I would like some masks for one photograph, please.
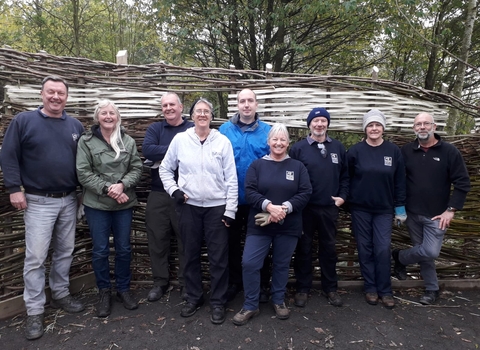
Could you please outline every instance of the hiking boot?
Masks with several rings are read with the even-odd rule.
[[[110,289],[101,289],[99,292],[99,301],[96,307],[97,315],[99,317],[106,317],[110,315],[111,311],[111,293]]]
[[[226,316],[225,315],[225,308],[222,306],[214,306],[212,312],[210,319],[213,324],[222,324],[225,320]]]
[[[285,320],[289,318],[290,311],[286,306],[284,302],[281,304],[273,304],[273,307],[275,311],[276,315],[277,318],[281,320]]]
[[[235,284],[230,284],[228,287],[226,295],[227,301],[229,301],[229,302],[235,299],[236,296],[242,289],[241,285]]]
[[[336,291],[334,292],[323,292],[322,290],[322,295],[323,295],[327,298],[329,303],[334,306],[339,307],[343,305],[343,304],[342,300],[340,296]]]
[[[429,305],[434,304],[437,299],[439,296],[439,291],[430,291],[426,290],[423,296],[420,297],[419,302],[424,305]]]
[[[149,302],[153,302],[158,300],[165,294],[168,289],[168,285],[162,286],[158,285],[154,285],[152,289],[150,290],[148,294],[147,299]]]
[[[378,300],[379,298],[377,293],[365,293],[365,299],[368,304],[372,305],[376,305],[378,304]]]
[[[394,298],[390,295],[385,295],[381,297],[380,298],[385,308],[389,309],[393,309],[395,307],[395,303]]]
[[[81,302],[77,300],[74,298],[69,294],[63,298],[56,300],[52,298],[50,302],[51,307],[56,309],[60,308],[70,313],[75,313],[83,311],[85,309],[85,305]]]
[[[129,310],[133,310],[138,308],[138,301],[134,300],[130,292],[131,291],[119,292],[117,291],[116,297],[118,301],[123,303],[124,308],[128,309]]]
[[[25,335],[26,339],[31,340],[37,339],[41,337],[43,337],[42,336],[44,332],[44,314],[38,314],[40,315],[35,315],[27,316],[25,331]]]
[[[260,313],[259,309],[253,310],[246,310],[242,308],[233,318],[232,322],[236,325],[239,326],[245,325],[249,320]]]
[[[184,317],[190,317],[194,315],[199,308],[203,305],[204,301],[202,299],[199,303],[195,304],[196,303],[186,302],[185,305],[182,307],[181,312],[181,316]]]
[[[394,249],[392,252],[392,256],[394,260],[394,276],[399,280],[406,280],[407,278],[406,265],[402,264],[399,259],[399,255],[400,249]]]
[[[260,303],[268,303],[269,299],[269,292],[267,287],[261,287],[260,291],[259,300]]]
[[[308,299],[308,293],[302,292],[298,292],[300,293],[296,293],[294,297],[294,305],[298,307],[305,307]]]

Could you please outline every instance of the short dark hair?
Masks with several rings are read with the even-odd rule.
[[[67,82],[66,81],[66,80],[59,76],[55,75],[49,75],[42,80],[42,87],[41,89],[43,90],[45,83],[49,81],[60,82],[64,84],[68,94],[69,87]]]

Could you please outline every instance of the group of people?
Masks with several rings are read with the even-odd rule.
[[[387,309],[395,306],[391,285],[391,256],[394,262],[394,275],[400,279],[407,279],[406,266],[419,262],[426,289],[419,302],[430,305],[436,301],[439,290],[434,261],[439,254],[443,237],[456,211],[462,208],[471,185],[464,161],[458,150],[435,133],[436,126],[432,114],[420,113],[414,120],[415,141],[400,148],[383,138],[387,121],[382,112],[373,108],[363,116],[364,139],[346,151],[342,143],[329,136],[330,114],[324,107],[313,108],[307,117],[308,136],[290,146],[289,132],[284,124],[276,123],[271,126],[259,120],[257,96],[251,89],[244,89],[237,94],[237,112],[217,130],[211,127],[214,109],[210,101],[200,97],[190,108],[191,121],[182,118],[183,106],[178,94],[166,92],[161,101],[164,120],[151,124],[146,131],[142,151],[151,170],[151,190],[147,202],[145,220],[154,283],[146,298],[152,302],[160,299],[169,289],[171,236],[177,239],[179,267],[177,273],[184,305],[181,310],[181,317],[191,317],[204,302],[201,266],[201,248],[205,240],[209,260],[211,323],[222,324],[226,318],[226,305],[243,289],[245,298],[242,309],[232,317],[234,325],[243,325],[260,312],[259,303],[271,301],[276,318],[286,320],[291,312],[284,300],[292,256],[296,280],[294,302],[297,307],[305,307],[312,287],[312,242],[317,234],[322,293],[332,306],[342,306],[342,299],[338,291],[336,237],[339,208],[344,204],[350,212],[367,303],[375,305],[380,301]],[[97,104],[92,128],[86,132],[79,121],[67,115],[64,110],[68,95],[68,83],[58,76],[47,76],[42,83],[41,94],[43,105],[34,111],[18,113],[6,131],[1,154],[1,164],[11,203],[17,209],[24,210],[26,252],[24,272],[24,299],[27,310],[26,339],[36,339],[43,335],[45,295],[45,261],[51,243],[53,251],[49,281],[52,292],[51,306],[78,313],[86,307],[69,294],[69,271],[75,244],[76,212],[85,213],[93,243],[92,264],[99,292],[98,317],[109,316],[112,305],[109,259],[111,234],[115,250],[115,297],[129,310],[137,309],[138,303],[130,292],[131,260],[130,234],[133,209],[136,204],[135,187],[140,180],[143,165],[134,140],[123,131],[119,109],[107,99]],[[407,224],[413,248],[390,251],[392,224]],[[77,199],[77,185],[82,187],[82,196]]]

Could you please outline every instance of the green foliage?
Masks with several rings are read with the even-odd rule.
[[[213,67],[264,70],[267,63],[272,63],[274,71],[305,73],[370,76],[373,66],[379,67],[379,78],[409,83],[429,89],[440,90],[445,83],[451,92],[458,82],[458,60],[451,54],[459,56],[465,31],[466,7],[463,0],[330,0],[320,1],[298,0],[40,0],[0,0],[0,43],[22,51],[36,52],[42,49],[54,55],[79,56],[114,62],[118,51],[124,49],[128,50],[130,64],[143,64],[164,61],[176,65]],[[476,69],[466,71],[462,97],[470,103],[477,103],[480,80]],[[475,67],[480,67],[480,31],[474,27],[468,63]],[[469,130],[471,121],[460,116],[456,130]],[[225,113],[225,101],[221,94],[213,94],[221,109]]]

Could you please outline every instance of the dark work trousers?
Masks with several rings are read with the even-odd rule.
[[[393,214],[377,214],[356,210],[351,210],[352,226],[357,244],[358,256],[362,275],[364,279],[364,291],[367,293],[377,293],[380,297],[392,295],[391,282],[391,251],[390,251]]]
[[[229,234],[229,284],[234,284],[238,286],[243,286],[242,275],[242,258],[244,247],[242,243],[242,238],[245,238],[248,221],[248,217],[250,209],[250,205],[239,205],[236,214],[234,223],[228,228]],[[263,266],[261,270],[261,287],[268,287],[270,282],[272,261],[271,254],[271,249],[269,253],[265,258]]]
[[[303,233],[297,244],[294,262],[294,268],[296,279],[296,291],[308,293],[312,286],[313,273],[312,268],[312,246],[315,231],[318,231],[318,247],[319,265],[321,269],[321,286],[323,291],[327,293],[336,291],[338,279],[336,269],[337,258],[336,247],[337,220],[338,218],[339,208],[334,205],[328,206],[322,206],[308,205],[303,211],[302,219],[303,221]]]
[[[186,204],[176,206],[179,213],[179,225],[182,238],[184,245],[185,265],[184,276],[187,293],[187,301],[194,304],[198,304],[203,298],[202,274],[201,269],[201,251],[203,239],[205,240],[210,268],[210,276],[211,286],[210,303],[212,307],[225,305],[227,301],[226,294],[228,286],[228,233],[227,228],[222,221],[222,217],[225,211],[225,205],[213,207],[199,207]]]
[[[178,217],[175,208],[175,201],[170,197],[168,193],[156,191],[151,191],[148,198],[147,203],[145,217],[145,221],[148,240],[148,246],[151,263],[154,284],[162,286],[168,285],[170,276],[169,271],[169,261],[171,241],[171,236],[175,235],[177,242],[179,264],[178,277],[179,283],[182,287],[184,284],[183,272],[184,264],[183,246],[178,225]]]

